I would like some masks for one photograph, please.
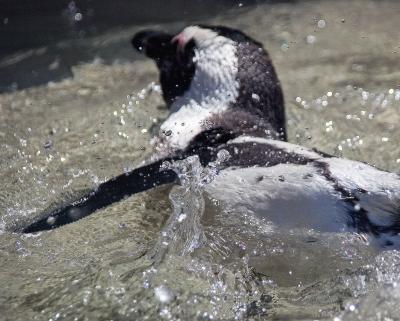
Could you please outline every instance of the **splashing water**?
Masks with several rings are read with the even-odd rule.
[[[210,255],[200,252],[195,255],[195,251],[203,249],[207,252],[215,245],[215,240],[207,240],[201,221],[205,208],[203,193],[205,186],[211,182],[218,173],[220,164],[227,160],[230,156],[226,150],[222,150],[217,155],[217,160],[206,167],[201,166],[198,156],[192,156],[185,159],[164,164],[164,168],[175,170],[182,185],[173,188],[169,196],[173,209],[172,213],[161,233],[149,256],[153,263],[150,267],[143,272],[143,285],[145,289],[153,288],[155,300],[164,306],[160,313],[161,317],[171,320],[182,315],[174,313],[174,300],[183,298],[176,295],[173,284],[166,280],[160,280],[172,268],[176,274],[181,268],[193,278],[207,287],[197,293],[198,289],[191,292],[191,297],[182,306],[195,304],[198,310],[191,309],[198,320],[219,318],[241,319],[247,315],[264,313],[267,309],[254,305],[256,301],[266,301],[265,304],[269,304],[271,298],[262,294],[261,287],[257,284],[255,272],[248,266],[248,256],[237,257],[225,266],[213,261]]]
[[[206,167],[201,166],[198,155],[192,156],[182,160],[171,162],[165,162],[162,168],[174,170],[177,174],[181,185],[173,188],[169,196],[173,209],[172,214],[167,222],[166,226],[162,231],[159,239],[157,242],[152,255],[156,262],[161,260],[167,251],[177,255],[187,255],[203,245],[205,241],[205,236],[200,221],[204,212],[204,199],[202,195],[205,185],[211,182],[218,173],[218,168],[220,163],[226,160],[229,155],[228,151],[222,150],[217,155],[217,160]]]
[[[164,169],[173,169],[178,175],[182,186],[175,186],[170,193],[169,197],[173,207],[173,211],[165,227],[161,232],[160,238],[157,242],[152,255],[155,261],[160,261],[168,250],[178,255],[186,255],[202,245],[205,237],[201,225],[200,220],[204,210],[204,200],[202,196],[202,192],[204,184],[204,179],[210,175],[201,165],[197,156],[193,156],[183,160],[171,163],[167,162],[163,164]]]

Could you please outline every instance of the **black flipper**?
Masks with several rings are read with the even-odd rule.
[[[178,176],[174,171],[167,169],[161,169],[162,163],[171,159],[164,159],[154,163],[135,169],[130,172],[118,176],[99,185],[97,189],[92,191],[84,196],[78,201],[57,210],[51,213],[42,219],[35,222],[23,229],[23,233],[31,233],[53,229],[71,223],[89,215],[97,210],[119,201],[131,195],[148,190],[154,187],[174,182]]]
[[[33,223],[22,230],[23,233],[31,233],[54,229],[66,224],[74,222],[82,218],[90,215],[97,210],[119,201],[134,194],[145,191],[154,187],[174,182],[177,178],[176,174],[173,170],[160,168],[165,161],[172,161],[182,159],[192,155],[198,155],[201,163],[204,166],[215,159],[218,150],[217,146],[220,148],[229,140],[236,136],[229,130],[219,127],[202,132],[193,139],[187,149],[181,153],[177,153],[174,157],[166,158],[133,170],[125,174],[122,174],[99,185],[98,188],[90,192],[77,201],[73,203],[57,209],[40,220]]]

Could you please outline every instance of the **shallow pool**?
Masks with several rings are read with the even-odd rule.
[[[400,289],[398,285],[400,269],[400,251],[378,251],[366,245],[359,236],[351,234],[319,234],[312,231],[272,231],[268,225],[253,218],[225,212],[189,183],[180,187],[165,187],[128,198],[78,222],[53,231],[34,235],[23,235],[12,232],[33,221],[48,209],[70,201],[102,181],[138,165],[151,154],[150,137],[166,113],[157,82],[157,71],[152,62],[138,57],[130,47],[130,38],[140,27],[122,27],[82,41],[64,41],[60,47],[44,47],[2,59],[0,66],[25,66],[45,61],[56,50],[74,51],[84,47],[93,59],[73,66],[71,74],[43,84],[0,94],[0,171],[2,179],[0,190],[0,319],[9,320],[400,320]],[[384,169],[400,172],[400,50],[399,23],[400,3],[396,1],[340,0],[267,3],[236,8],[216,17],[198,21],[213,24],[221,24],[239,28],[263,43],[271,55],[284,89],[290,141],[318,148],[326,152],[368,162]],[[183,210],[202,221],[194,226],[178,226],[171,215]],[[181,28],[184,22],[145,26],[174,30]],[[63,67],[63,58],[48,62],[49,70]],[[195,249],[185,246],[193,235],[200,236]]]

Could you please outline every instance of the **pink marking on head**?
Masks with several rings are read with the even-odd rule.
[[[186,39],[184,34],[182,33],[180,33],[178,34],[172,38],[171,43],[177,43],[177,47],[179,52],[183,52],[185,47],[187,43],[187,39]]]

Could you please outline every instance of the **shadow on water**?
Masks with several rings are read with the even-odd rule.
[[[0,5],[0,37],[2,41],[0,45],[0,92],[27,88],[47,83],[49,81],[57,81],[72,75],[71,67],[79,63],[90,61],[96,58],[100,58],[106,63],[111,63],[118,59],[127,61],[140,58],[131,52],[128,40],[131,35],[126,35],[109,43],[102,41],[94,43],[93,38],[128,26],[140,28],[141,26],[176,22],[179,29],[188,23],[205,19],[223,12],[229,9],[246,7],[267,1],[254,0],[238,1],[220,1],[204,0],[184,1],[180,0],[164,1],[157,0],[145,1],[130,1],[126,0],[106,1],[77,0],[47,1],[34,2],[26,0],[19,1],[5,0]]]

